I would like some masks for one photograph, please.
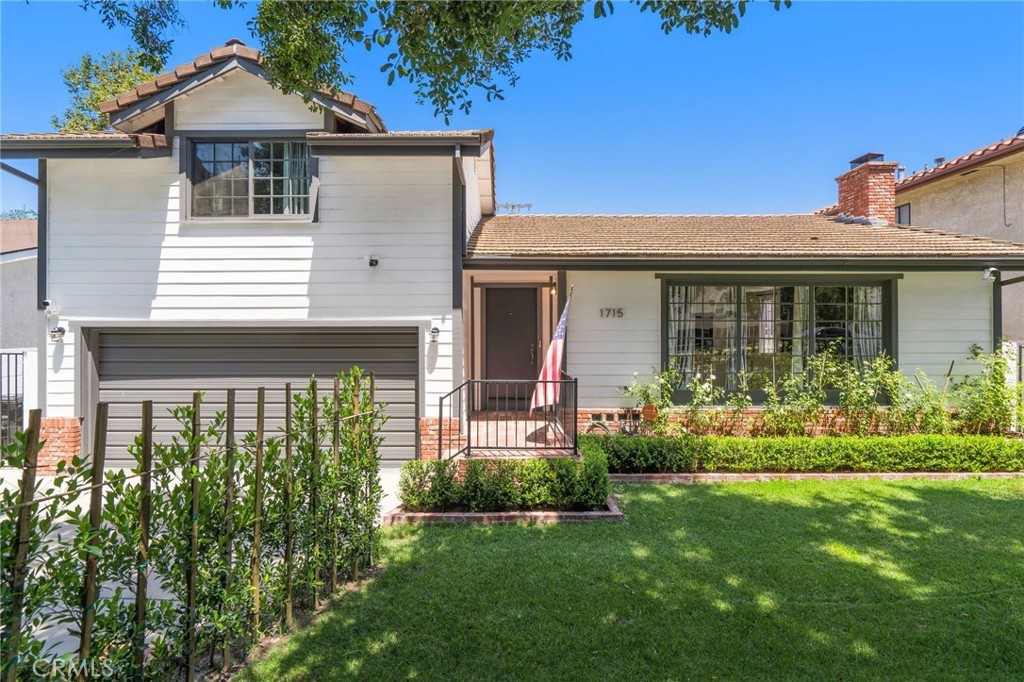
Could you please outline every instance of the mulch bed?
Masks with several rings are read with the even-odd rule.
[[[609,496],[606,510],[586,511],[560,511],[548,510],[526,511],[484,512],[406,512],[400,506],[383,516],[382,525],[386,527],[403,524],[472,524],[476,525],[521,524],[585,523],[600,522],[621,522],[624,517],[613,497]]]

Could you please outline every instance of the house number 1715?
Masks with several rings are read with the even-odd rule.
[[[624,308],[600,308],[600,316],[603,318],[620,318],[624,317]]]

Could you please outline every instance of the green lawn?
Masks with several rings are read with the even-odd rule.
[[[294,635],[239,677],[248,681],[361,679],[480,680],[881,679],[1024,679],[1024,480],[971,480],[955,482],[784,482],[706,486],[625,486],[617,490],[628,521],[618,525],[526,527],[434,527],[397,529],[387,533],[383,555],[386,569],[362,591],[345,597],[312,628]]]

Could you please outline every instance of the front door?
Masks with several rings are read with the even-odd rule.
[[[538,288],[486,288],[485,333],[485,378],[496,380],[533,380],[537,378],[540,344],[538,329]],[[528,401],[527,386],[520,386],[519,391]]]

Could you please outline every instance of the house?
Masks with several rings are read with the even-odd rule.
[[[937,158],[934,166],[896,179],[896,223],[948,230],[994,239],[1024,242],[1024,127],[1014,135],[953,159]],[[1024,289],[1010,282],[1024,273],[1007,271],[1000,274],[1004,286],[1002,298],[1002,330],[1006,339],[1024,341]],[[832,205],[819,212],[826,215],[836,215],[839,207]]]
[[[12,441],[15,432],[25,427],[28,409],[38,406],[38,353],[42,346],[43,316],[37,309],[37,221],[30,219],[0,220],[0,312],[2,319],[0,326],[0,444],[6,444]]]
[[[960,374],[973,344],[989,349],[1001,334],[993,269],[1024,269],[1024,245],[945,231],[895,225],[895,164],[866,159],[838,178],[841,215],[681,216],[496,215],[493,131],[389,131],[374,106],[342,91],[311,92],[312,105],[273,89],[264,78],[258,51],[233,40],[105,105],[115,132],[0,136],[0,156],[39,159],[42,298],[49,301],[46,328],[66,330],[45,338],[44,417],[67,443],[87,442],[96,401],[111,403],[110,461],[127,463],[124,447],[138,430],[138,402],[152,398],[159,409],[187,402],[193,390],[206,390],[210,412],[223,402],[223,388],[240,388],[239,403],[251,410],[251,389],[265,384],[276,397],[285,381],[299,382],[313,373],[324,378],[355,363],[374,371],[389,412],[383,454],[389,462],[472,449],[562,449],[573,444],[537,430],[538,421],[570,433],[591,413],[615,412],[626,404],[620,390],[632,376],[672,362],[690,375],[706,370],[731,383],[744,370],[761,382],[803,367],[808,355],[831,345],[858,359],[888,351],[909,372],[918,367],[941,381],[951,363]],[[569,292],[573,292],[562,390],[556,410],[530,417],[526,408],[546,347]],[[166,417],[157,424],[164,434],[174,427]]]

